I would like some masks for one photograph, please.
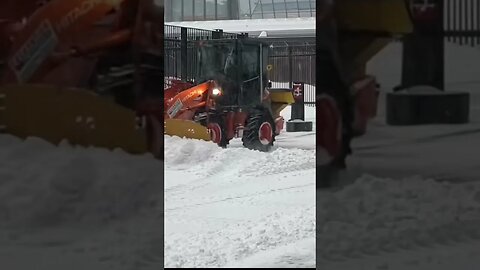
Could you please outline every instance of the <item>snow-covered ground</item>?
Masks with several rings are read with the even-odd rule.
[[[478,150],[480,143],[480,50],[448,44],[447,49],[447,91],[469,91],[471,95],[471,123],[464,125],[430,125],[410,127],[392,127],[385,125],[384,96],[400,79],[400,45],[392,44],[369,63],[369,71],[377,76],[383,87],[378,117],[372,122],[366,135],[353,141],[354,154],[348,160],[350,170],[344,175],[344,188],[315,192],[315,133],[281,133],[272,152],[264,153],[246,150],[237,139],[226,149],[221,149],[211,143],[166,137],[165,183],[160,181],[164,172],[162,163],[149,156],[132,156],[120,151],[75,147],[64,144],[57,147],[38,139],[30,138],[25,141],[6,135],[0,135],[0,269],[160,269],[165,261],[165,266],[258,267],[306,267],[315,265],[321,270],[340,269],[476,270],[480,264],[480,176]],[[159,228],[165,215],[165,247]],[[314,108],[307,108],[307,120],[314,120]],[[165,206],[160,195],[162,184],[165,189]],[[289,119],[287,108],[282,114]]]
[[[480,143],[480,50],[451,44],[446,45],[446,91],[468,91],[471,95],[471,123],[463,125],[432,125],[401,127],[393,127],[385,125],[385,93],[400,83],[401,57],[401,45],[394,42],[369,62],[368,72],[376,75],[383,88],[380,98],[379,116],[370,124],[367,135],[355,140],[353,144],[354,153],[348,161],[350,169],[343,176],[344,188],[319,192],[317,208],[317,265],[318,269],[366,269],[393,269],[438,270],[448,269],[475,270],[480,264],[480,173],[478,154]]]
[[[354,183],[337,192],[321,192],[317,194],[319,202],[317,216],[319,227],[317,242],[318,249],[317,268],[322,269],[399,269],[416,269],[420,270],[443,269],[451,269],[472,270],[477,269],[480,262],[480,181],[466,184],[441,183],[436,180],[422,177],[411,177],[400,179],[388,179],[363,176]]]
[[[102,149],[71,147],[66,142],[57,147],[39,139],[31,138],[24,141],[10,135],[0,135],[0,269],[28,270],[33,269],[45,270],[56,269],[159,269],[163,266],[162,249],[163,237],[159,228],[163,220],[162,180],[163,164],[149,155],[133,156],[120,151],[110,151]]]
[[[222,149],[210,142],[183,139],[176,137],[165,136],[165,267],[315,267],[315,139],[314,132],[289,133],[283,132],[277,139],[275,147],[271,152],[265,153],[244,149],[240,140],[233,140],[227,149]],[[314,108],[306,108],[306,120],[314,120],[315,114]],[[290,110],[285,108],[283,115],[286,120],[290,119]]]

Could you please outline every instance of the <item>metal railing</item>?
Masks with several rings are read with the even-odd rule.
[[[226,33],[222,31],[213,31],[201,29],[181,27],[170,25],[164,25],[164,56],[165,78],[166,78],[164,87],[167,86],[169,79],[177,79],[185,81],[195,80],[197,64],[197,54],[198,48],[196,45],[196,41],[216,39],[234,39],[238,37],[238,34]]]
[[[272,88],[292,88],[293,82],[301,82],[305,83],[304,96],[306,106],[315,106],[316,54],[314,38],[307,41],[287,41],[279,39],[263,40],[270,43],[271,52],[268,62],[269,68],[268,74],[268,79],[272,81]],[[197,42],[202,40],[221,39],[234,39],[239,37],[239,34],[226,33],[221,31],[214,31],[169,25],[165,25],[164,36],[164,43],[165,89],[171,79],[176,79],[184,81],[194,81],[197,73],[197,59],[196,55],[198,50]]]
[[[306,106],[315,106],[315,93],[316,71],[316,48],[314,43],[291,42],[287,43],[273,43],[269,61],[271,68],[267,75],[272,82],[272,88],[283,88],[285,87],[292,88],[294,82],[304,82],[304,101]]]
[[[443,22],[444,26],[444,31],[447,41],[457,43],[461,45],[477,46],[480,45],[480,1],[476,0],[443,0],[443,12],[444,18]]]

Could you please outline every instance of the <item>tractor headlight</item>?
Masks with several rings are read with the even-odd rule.
[[[220,96],[222,93],[221,89],[216,87],[212,89],[212,95],[215,96]]]

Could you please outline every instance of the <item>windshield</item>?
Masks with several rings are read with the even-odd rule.
[[[234,44],[208,44],[200,47],[198,51],[199,66],[198,71],[198,79],[202,81],[218,77],[219,75],[222,76],[230,77],[234,75],[235,57],[235,48]]]
[[[267,50],[262,50],[258,43],[241,42],[232,40],[225,41],[211,40],[200,44],[197,51],[198,54],[197,79],[199,83],[213,79],[222,87],[224,94],[220,103],[231,105],[254,105],[261,101],[262,87],[266,85],[266,73],[260,74],[264,70],[263,66],[267,63],[268,57]]]

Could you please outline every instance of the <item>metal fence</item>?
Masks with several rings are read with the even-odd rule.
[[[305,83],[304,88],[304,98],[306,106],[315,106],[315,92],[316,70],[316,53],[315,44],[303,42],[296,42],[282,43],[276,42],[271,45],[272,49],[270,55],[269,63],[271,67],[267,77],[272,81],[272,88],[292,88],[294,82],[301,82]]]
[[[272,82],[272,87],[277,88],[292,88],[293,82],[301,82],[305,83],[304,96],[306,106],[315,106],[315,77],[316,73],[315,66],[315,44],[314,39],[308,42],[302,41],[288,41],[275,39],[271,40],[269,64],[271,68],[268,72],[268,77]],[[170,80],[175,79],[186,81],[191,81],[196,79],[197,69],[197,60],[196,55],[198,48],[195,43],[202,40],[219,39],[233,39],[238,38],[239,34],[226,33],[221,31],[214,31],[199,29],[165,25],[164,35],[165,61],[164,59],[165,71],[165,81],[164,88],[168,87]]]
[[[480,1],[476,0],[443,0],[443,13],[444,17],[443,21],[444,25],[444,30],[447,41],[454,42],[463,45],[477,46],[480,45]]]
[[[169,25],[164,25],[164,56],[165,78],[164,87],[166,87],[171,79],[177,79],[187,81],[195,80],[197,61],[196,55],[198,48],[195,44],[198,41],[216,39],[233,39],[238,37],[238,35],[221,31],[213,31],[200,29],[180,27]]]

